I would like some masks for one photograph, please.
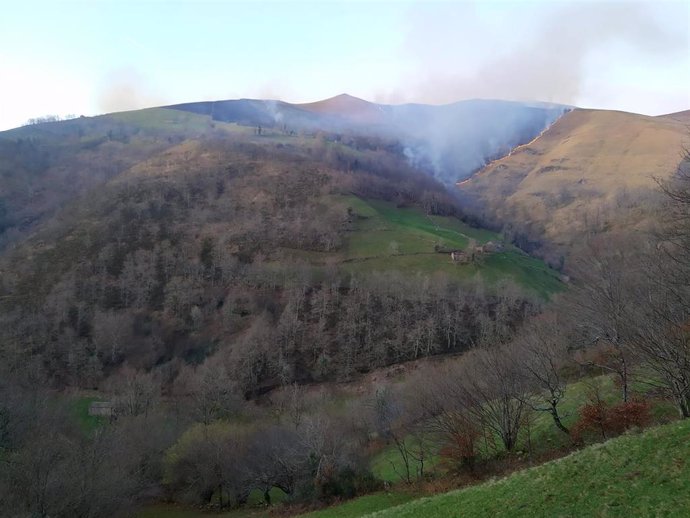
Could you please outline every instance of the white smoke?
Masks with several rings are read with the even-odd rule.
[[[606,67],[637,67],[640,62],[679,59],[690,60],[688,53],[688,6],[683,2],[671,2],[651,10],[649,3],[616,2],[538,3],[492,3],[489,18],[486,10],[476,9],[473,3],[421,4],[412,11],[409,20],[409,30],[404,52],[414,62],[411,89],[406,95],[422,102],[443,103],[465,98],[485,98],[547,101],[576,105],[580,104],[599,76],[608,72],[601,68],[601,58],[616,56],[621,61],[606,63]]]

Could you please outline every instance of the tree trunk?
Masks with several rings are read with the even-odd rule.
[[[554,422],[557,428],[564,432],[565,434],[569,435],[570,433],[568,428],[564,426],[559,415],[556,407],[552,405],[552,408],[550,412],[552,416]]]
[[[620,375],[621,379],[623,395],[623,402],[626,403],[628,402],[628,376],[627,365],[624,359],[621,354],[621,361],[622,367]]]
[[[511,433],[508,433],[503,435],[503,441],[506,451],[511,452],[512,452],[513,449],[515,445],[515,441]]]
[[[679,414],[681,419],[685,419],[690,417],[690,402],[688,396],[679,396],[677,399]]]

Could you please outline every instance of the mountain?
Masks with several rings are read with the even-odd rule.
[[[284,382],[344,379],[375,367],[469,347],[494,315],[506,315],[501,328],[515,326],[553,293],[564,289],[557,273],[513,246],[500,243],[499,235],[474,226],[447,188],[425,172],[414,167],[398,139],[375,134],[289,129],[276,125],[254,126],[268,112],[265,101],[239,101],[182,108],[159,108],[25,127],[0,134],[6,245],[0,257],[0,357],[12,359],[8,366],[32,361],[56,386],[95,386],[126,365],[140,370],[169,369],[171,380],[187,365],[196,365],[211,357],[223,363],[244,394],[258,394]],[[282,113],[317,118],[312,112],[279,104]],[[450,253],[462,251],[465,262],[453,262]],[[490,253],[477,248],[493,240]],[[401,308],[414,318],[400,321]],[[217,120],[220,115],[243,123]]]
[[[505,154],[515,146],[529,141],[570,108],[565,106],[490,100],[470,100],[439,106],[416,104],[389,105],[373,103],[343,94],[326,100],[305,104],[291,104],[280,101],[246,99],[173,105],[169,108],[210,116],[213,120],[278,129],[286,133],[302,131],[327,131],[358,135],[374,135],[398,140],[402,143],[410,163],[424,170],[449,186],[467,177],[491,159]]]
[[[212,139],[241,134],[261,132],[287,137],[325,132],[362,140],[357,146],[366,147],[368,137],[375,137],[397,142],[409,165],[425,171],[449,186],[466,177],[493,157],[502,155],[516,145],[530,140],[564,111],[565,107],[537,106],[499,101],[466,101],[444,106],[375,104],[343,94],[320,102],[300,105],[279,101],[247,99],[192,103],[28,126],[0,133],[0,175],[2,182],[0,193],[0,248],[54,216],[55,210],[76,196],[102,184],[142,160],[149,158],[190,138]]]
[[[570,385],[565,406],[556,407],[566,392],[562,380],[623,364],[611,349],[599,349],[599,329],[620,322],[620,311],[608,312],[608,278],[596,276],[575,301],[581,309],[563,319],[542,311],[557,292],[571,291],[565,277],[523,250],[535,244],[541,253],[558,238],[563,249],[589,234],[631,225],[642,229],[656,207],[647,172],[666,172],[676,149],[680,115],[655,118],[554,106],[476,100],[441,106],[372,104],[346,95],[304,106],[275,101],[241,100],[189,104],[28,126],[0,134],[0,448],[9,470],[0,470],[0,493],[11,496],[8,513],[110,516],[127,503],[163,498],[209,507],[243,506],[254,494],[269,502],[275,489],[299,505],[375,489],[377,459],[397,472],[387,453],[401,454],[409,483],[449,452],[449,468],[459,474],[538,460],[540,443],[552,454],[567,440],[558,414],[575,416],[579,404]],[[663,283],[618,284],[626,301],[644,292],[646,303],[623,314],[632,334],[653,329],[651,343],[681,343],[687,315],[670,307]],[[582,385],[612,418],[577,422],[602,434],[645,423],[646,406],[605,406],[604,382],[586,379]],[[660,364],[654,351],[640,371],[651,369],[676,397],[676,406],[686,416],[688,403],[677,390],[678,357]],[[50,494],[36,501],[35,472],[48,472]],[[458,507],[458,500],[452,495],[431,502],[438,515]],[[538,418],[528,414],[527,398],[552,406]],[[545,493],[541,487],[508,483],[509,493]],[[545,210],[531,200],[521,212],[509,212],[517,197],[549,203]],[[574,362],[568,344],[593,344]],[[356,398],[341,398],[339,384],[349,381]],[[428,358],[443,355],[458,368],[447,369]],[[646,400],[662,393],[659,386],[638,396]],[[481,227],[480,218],[503,230],[501,234]],[[406,382],[399,375],[427,364]],[[415,503],[402,512],[417,516],[421,504]],[[581,361],[607,362],[591,370]],[[587,223],[569,228],[570,216]],[[372,390],[361,392],[366,372]],[[61,405],[69,393],[76,407]],[[439,452],[426,449],[429,436]]]
[[[346,94],[340,94],[340,95],[324,100],[311,103],[298,104],[297,106],[302,109],[316,114],[340,117],[355,123],[365,125],[386,124],[388,110],[384,106],[366,101]]]
[[[657,116],[660,118],[668,119],[680,122],[684,124],[690,124],[690,110],[686,110],[684,111],[678,112]]]
[[[475,204],[476,210],[497,227],[506,226],[521,235],[526,247],[541,248],[543,253],[553,258],[569,250],[588,233],[630,228],[645,229],[650,209],[655,209],[654,200],[657,186],[655,178],[667,179],[675,172],[681,160],[681,150],[688,137],[687,127],[681,118],[688,112],[657,117],[614,111],[576,109],[564,115],[536,139],[513,150],[509,155],[492,162],[468,179],[459,184],[460,192]]]

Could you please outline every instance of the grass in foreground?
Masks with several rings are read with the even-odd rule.
[[[416,495],[408,492],[391,492],[389,493],[377,493],[360,497],[349,501],[339,505],[316,511],[300,516],[300,518],[347,518],[356,517],[390,508],[405,503],[414,499]]]
[[[136,518],[234,518],[269,518],[270,514],[267,508],[243,508],[219,513],[210,511],[206,511],[172,504],[156,504],[148,506],[136,514]]]
[[[397,517],[433,518],[554,516],[563,517],[596,516],[687,516],[690,506],[690,421],[686,420],[650,429],[639,435],[626,435],[601,444],[594,445],[561,459],[517,473],[503,479],[432,497],[421,499],[371,515],[378,518]]]
[[[162,503],[149,505],[136,514],[136,518],[201,518],[208,517],[231,518],[267,518],[271,516],[270,511],[275,508],[266,507],[263,503],[263,494],[259,491],[255,490],[250,495],[246,506],[221,512],[217,512],[171,503]],[[277,488],[271,489],[271,498],[274,504],[278,504],[284,501],[287,495]]]

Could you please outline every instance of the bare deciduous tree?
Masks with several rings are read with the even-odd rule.
[[[514,343],[515,353],[522,371],[532,389],[526,400],[533,410],[550,413],[557,428],[568,435],[569,431],[562,421],[562,416],[559,411],[559,405],[565,395],[567,383],[561,373],[568,360],[566,337],[564,331],[564,325],[555,314],[544,314],[526,325]]]
[[[118,415],[131,416],[143,415],[147,416],[159,399],[161,389],[160,384],[153,373],[144,373],[126,365],[112,381],[112,390],[115,396],[115,410]]]
[[[514,352],[509,345],[476,348],[468,352],[459,364],[449,373],[455,384],[452,396],[464,403],[466,411],[481,425],[496,434],[507,451],[513,451],[517,443],[520,431],[527,408],[524,396],[528,388],[520,369]]]
[[[632,288],[635,277],[640,274],[637,251],[630,241],[630,236],[620,236],[617,240],[612,236],[606,236],[606,241],[599,240],[590,242],[574,267],[574,295],[570,300],[572,304],[573,325],[580,333],[582,344],[585,348],[598,344],[609,347],[612,353],[608,362],[588,362],[616,374],[620,381],[623,401],[628,401],[631,372],[631,332],[634,325],[633,310],[636,303]]]

